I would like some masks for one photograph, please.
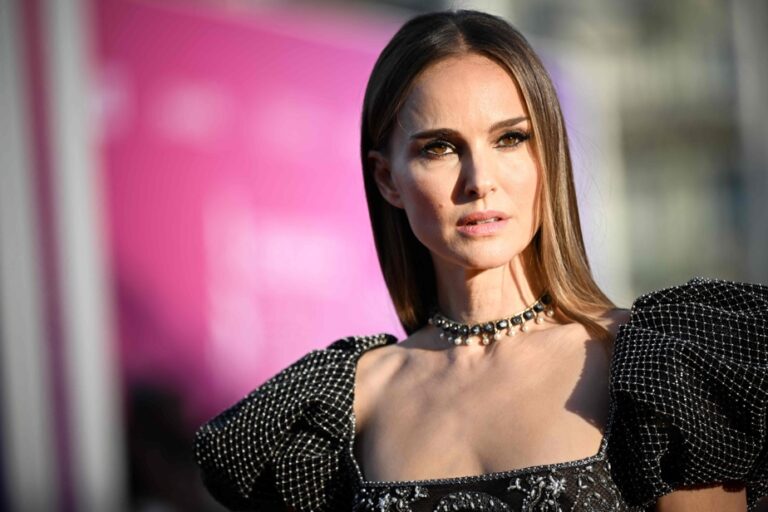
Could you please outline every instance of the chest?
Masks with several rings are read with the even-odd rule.
[[[516,360],[507,364],[490,366],[472,377],[454,378],[455,374],[416,364],[392,378],[356,440],[356,454],[366,479],[379,481],[412,480],[476,475],[584,458],[596,454],[600,446],[608,409],[607,360],[588,349],[569,351],[565,364],[554,364],[533,356]]]
[[[363,484],[355,494],[353,509],[362,512],[432,512],[477,510],[490,511],[517,511],[521,512],[575,510],[595,512],[643,512],[642,508],[629,506],[623,499],[611,476],[605,453],[605,443],[599,453],[586,459],[522,470],[458,478],[404,482],[376,482]]]

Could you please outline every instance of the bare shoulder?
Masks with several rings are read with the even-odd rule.
[[[613,345],[620,326],[629,321],[630,310],[619,308],[611,308],[592,318],[610,333],[610,339],[604,339],[591,334],[584,324],[576,322],[562,324],[551,329],[546,333],[546,337],[555,341],[558,352],[569,356],[562,359],[570,364],[586,364],[579,355],[587,356],[588,361],[592,369],[599,373],[609,366],[612,358]]]
[[[606,341],[594,340],[602,345],[608,362],[612,359],[614,342],[618,333],[620,326],[628,322],[630,317],[630,310],[623,308],[613,308],[607,310],[597,318],[597,322],[610,333],[610,340]]]
[[[630,317],[630,310],[625,308],[614,308],[605,311],[599,318],[598,322],[611,332],[613,339],[616,335],[620,326],[628,322]]]
[[[386,388],[393,377],[404,364],[406,357],[405,350],[397,343],[382,346],[371,349],[362,354],[358,360],[355,376],[355,390],[353,408],[356,421],[357,431],[361,430],[365,424],[379,397]]]

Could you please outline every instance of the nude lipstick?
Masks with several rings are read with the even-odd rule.
[[[508,216],[502,212],[489,210],[488,211],[474,212],[460,218],[457,224],[457,230],[461,233],[470,236],[492,236],[501,230],[508,223]]]

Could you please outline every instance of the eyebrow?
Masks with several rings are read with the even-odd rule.
[[[439,137],[447,137],[460,135],[458,131],[450,128],[437,128],[420,131],[408,136],[410,140],[414,140]],[[529,120],[528,116],[518,116],[520,117],[511,118],[494,123],[490,128],[489,132],[495,131],[501,128],[510,127],[514,126],[524,121]]]

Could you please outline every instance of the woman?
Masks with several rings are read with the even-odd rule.
[[[388,334],[348,337],[304,356],[196,432],[195,455],[211,494],[233,510],[492,511],[755,510],[758,498],[768,492],[766,428],[768,290],[765,286],[700,279],[636,298],[630,310],[617,309],[592,280],[582,240],[564,124],[552,82],[525,39],[501,19],[471,10],[420,15],[404,25],[384,50],[371,73],[363,108],[361,150],[369,211],[382,270],[407,338],[401,341]]]

